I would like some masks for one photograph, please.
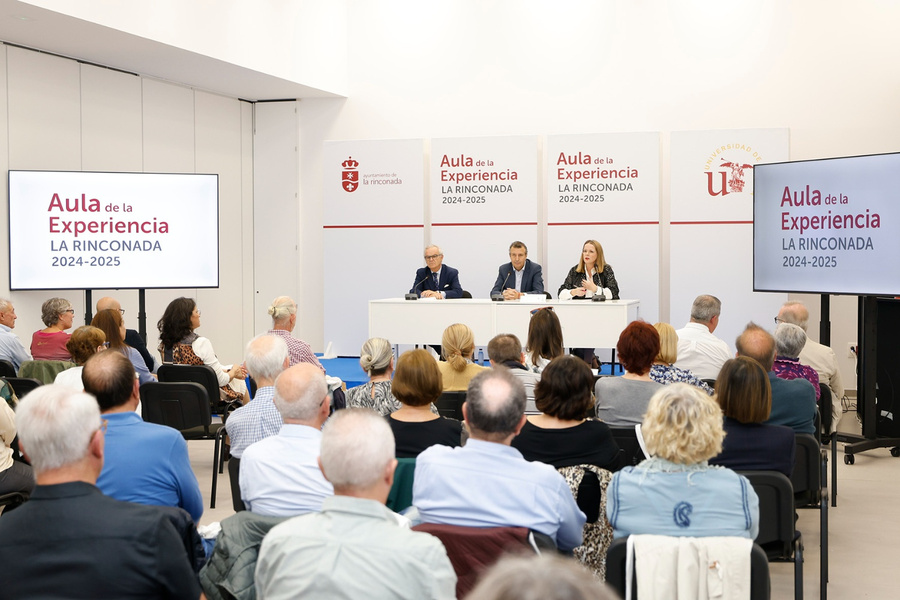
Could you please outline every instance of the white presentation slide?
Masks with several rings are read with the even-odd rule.
[[[900,154],[875,155],[757,165],[754,169],[754,290],[869,295],[900,295],[900,199],[897,190],[897,174],[900,170]]]
[[[103,173],[85,172],[9,171],[9,230],[10,290],[68,289],[181,288],[218,287],[218,174]]]

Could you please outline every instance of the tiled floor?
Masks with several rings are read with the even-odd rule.
[[[879,449],[856,455],[856,462],[853,466],[844,465],[842,447],[839,443],[838,456],[838,507],[829,507],[829,531],[830,581],[828,587],[828,596],[834,600],[891,599],[900,597],[900,458],[891,457],[888,449]],[[191,441],[189,445],[192,465],[198,477],[207,507],[201,522],[205,524],[223,519],[233,513],[227,471],[219,477],[215,509],[209,509],[213,448],[213,441]],[[819,598],[820,587],[819,510],[805,509],[799,511],[798,529],[802,532],[805,546],[804,577],[804,598]],[[794,597],[793,563],[776,563],[771,565],[772,599],[789,599]],[[846,431],[858,430],[855,413],[846,413],[839,429]]]

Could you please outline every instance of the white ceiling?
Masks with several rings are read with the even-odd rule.
[[[12,0],[0,0],[0,41],[43,51],[95,64],[178,83],[228,96],[252,101],[317,97],[337,97],[330,93],[151,40]]]

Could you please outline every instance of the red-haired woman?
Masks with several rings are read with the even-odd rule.
[[[626,372],[622,377],[608,377],[599,379],[595,385],[595,389],[597,416],[613,427],[626,427],[641,423],[651,397],[663,386],[650,378],[650,369],[660,349],[660,336],[653,326],[643,321],[633,321],[622,331],[616,346],[619,359]]]

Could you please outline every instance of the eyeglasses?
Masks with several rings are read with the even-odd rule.
[[[779,323],[784,323],[785,321],[776,316],[775,318],[774,316],[774,321],[776,325],[781,324]]]
[[[428,255],[424,256],[425,260],[433,260],[437,258],[442,256],[442,254],[436,254],[432,255]]]
[[[65,313],[70,313],[74,315],[74,309],[70,308],[71,309],[67,309],[61,312]]]
[[[95,432],[96,434],[96,431],[101,431],[105,434],[108,428],[108,420],[104,419],[101,419],[101,425]]]
[[[118,309],[121,315],[124,315],[126,311],[124,310],[126,309],[121,308],[119,309]]]
[[[553,311],[553,307],[551,306],[545,306],[537,308],[536,308],[530,311],[531,315],[533,316],[542,310],[548,310]]]

